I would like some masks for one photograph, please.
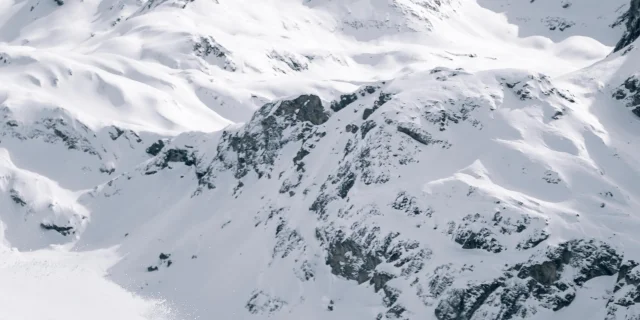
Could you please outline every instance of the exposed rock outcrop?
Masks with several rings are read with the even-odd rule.
[[[630,7],[628,11],[621,17],[620,16],[620,21],[625,21],[626,30],[622,38],[619,40],[614,49],[614,52],[621,50],[631,44],[640,37],[640,0],[631,0]]]

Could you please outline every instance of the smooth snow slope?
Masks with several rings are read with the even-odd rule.
[[[1,319],[6,320],[22,319],[27,320],[60,319],[80,320],[87,319],[106,320],[111,319],[146,320],[150,319],[159,320],[175,319],[161,301],[144,300],[129,293],[104,278],[109,260],[113,261],[112,252],[97,252],[78,254],[55,250],[21,253],[2,248],[0,252],[0,280],[3,284],[3,288],[0,292]]]
[[[569,1],[375,0],[359,1],[299,0],[147,0],[64,0],[13,0],[0,2],[0,207],[0,228],[5,246],[0,274],[10,285],[0,290],[0,319],[77,319],[104,317],[124,319],[440,319],[626,319],[639,313],[633,303],[635,264],[626,260],[640,258],[637,248],[640,123],[633,114],[636,88],[630,80],[639,69],[637,49],[609,54],[623,32],[626,1]],[[167,299],[171,312],[156,300]],[[25,310],[34,301],[43,308]]]

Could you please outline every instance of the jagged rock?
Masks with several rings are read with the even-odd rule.
[[[621,39],[619,40],[614,49],[614,53],[626,47],[632,43],[640,37],[640,0],[631,0],[630,7],[628,11],[619,18],[619,23],[622,21],[626,21],[625,25],[626,29],[625,33]]]
[[[300,72],[301,71],[308,70],[309,66],[308,61],[310,61],[309,57],[304,57],[294,54],[287,52],[279,52],[274,50],[266,55],[271,59],[284,63],[288,68],[294,71]],[[275,68],[274,69],[281,72],[286,73],[283,69]],[[304,61],[306,58],[307,62]]]
[[[250,298],[244,307],[252,314],[257,314],[268,315],[273,314],[281,310],[288,302],[272,296],[262,291],[255,291]]]
[[[449,127],[451,123],[456,124],[467,122],[471,123],[471,125],[482,130],[482,124],[476,119],[472,118],[472,112],[481,107],[472,100],[466,101],[459,102],[461,101],[448,101],[444,102],[445,106],[442,106],[442,103],[437,103],[425,106],[427,110],[424,114],[424,118],[431,123],[438,126],[440,131],[444,131]]]
[[[17,204],[23,207],[27,205],[26,201],[22,199],[22,198],[18,192],[16,190],[12,189],[10,191],[10,196],[13,201]]]
[[[548,17],[544,19],[544,21],[549,30],[556,30],[563,31],[575,25],[575,22],[567,20],[563,18],[559,17]]]
[[[327,121],[329,116],[325,111],[319,97],[312,95],[304,95],[292,100],[282,101],[275,103],[268,103],[256,112],[244,130],[233,133],[227,131],[223,132],[214,165],[219,167],[219,170],[235,170],[234,175],[238,180],[253,170],[261,178],[265,175],[269,178],[269,173],[279,154],[279,150],[285,145],[291,142],[300,141],[304,144],[309,140],[317,140],[324,137],[326,133],[316,127]],[[298,170],[302,170],[302,165],[299,161],[310,152],[303,148],[294,159],[297,165]],[[212,185],[213,173],[213,168],[210,167],[201,179]],[[294,132],[290,133],[286,138],[282,135],[287,128],[293,128]]]
[[[338,195],[342,198],[346,198],[349,192],[354,185],[355,185],[356,177],[355,173],[351,172],[349,172],[345,177],[343,181],[340,185],[338,189]]]
[[[41,222],[40,227],[45,230],[53,230],[59,233],[64,236],[67,236],[75,233],[74,227],[72,226],[59,226],[55,224],[51,223],[42,223]]]
[[[638,268],[638,263],[632,260],[624,262],[620,267],[619,270],[616,283],[613,290],[613,294],[607,303],[607,315],[605,319],[606,320],[636,319],[640,314],[636,308],[638,303],[640,303],[640,268]]]
[[[363,112],[362,120],[366,120],[372,114],[380,107],[392,99],[393,95],[389,93],[387,93],[381,92],[378,98],[374,103],[373,107],[371,108],[366,108]]]
[[[327,308],[329,311],[333,311],[334,309],[334,301],[332,300],[331,299],[327,307]]]
[[[424,145],[439,144],[443,144],[445,147],[449,145],[444,141],[431,138],[433,137],[429,133],[421,129],[409,124],[401,124],[397,126],[397,131],[405,134],[414,140]]]
[[[410,215],[418,216],[423,212],[418,204],[418,201],[416,197],[410,196],[407,192],[403,191],[397,194],[395,201],[390,205],[393,209],[402,211]]]
[[[385,317],[388,319],[400,319],[403,314],[404,314],[406,310],[403,306],[399,305],[395,305],[386,312]]]
[[[339,111],[359,99],[359,97],[364,97],[368,94],[373,94],[379,87],[370,86],[366,86],[354,93],[350,94],[341,95],[338,101],[332,101],[330,108],[335,112]]]
[[[534,255],[525,263],[516,265],[506,271],[503,276],[489,282],[471,285],[467,288],[457,288],[450,291],[447,296],[441,300],[434,313],[439,320],[467,320],[479,315],[486,319],[507,320],[516,317],[525,318],[536,312],[538,307],[557,311],[571,304],[575,297],[575,288],[596,277],[614,275],[620,268],[622,257],[606,243],[595,240],[573,240],[561,244],[556,248],[549,249],[540,256]]]
[[[112,126],[112,127],[115,131],[115,133],[111,132],[109,132],[110,138],[115,141],[116,140],[126,132],[115,126]]]
[[[498,241],[490,230],[486,228],[483,228],[477,232],[469,230],[461,230],[456,234],[455,238],[455,242],[461,244],[463,249],[481,249],[490,252],[494,253],[498,253],[504,250],[504,248]]]
[[[325,110],[319,97],[314,95],[303,95],[293,100],[288,100],[280,102],[274,114],[276,116],[280,116],[291,119],[295,117],[295,121],[301,122],[306,121],[314,125],[319,125],[325,123],[329,117]]]
[[[149,146],[146,150],[147,153],[153,156],[157,156],[162,150],[164,147],[165,146],[164,141],[160,140],[156,141],[158,142],[154,142],[150,147]]]
[[[354,133],[354,134],[358,132],[359,127],[358,126],[353,124],[348,124],[345,129],[347,132]]]
[[[618,100],[622,100],[626,102],[626,106],[631,109],[634,114],[640,117],[640,75],[633,75],[626,79],[624,83],[619,86],[613,93],[613,98]]]
[[[329,248],[326,262],[330,267],[333,274],[340,276],[349,280],[355,280],[360,284],[364,283],[372,278],[374,268],[383,261],[372,253],[365,252],[367,250],[351,239],[346,239],[332,243]]]
[[[550,236],[548,232],[544,230],[536,230],[528,239],[524,240],[517,245],[516,249],[521,250],[527,250],[535,247],[544,241]]]
[[[375,272],[373,276],[371,277],[370,284],[374,286],[374,291],[377,292],[385,286],[387,282],[393,279],[394,277],[395,276],[386,272]]]
[[[195,164],[195,160],[193,155],[189,155],[188,150],[180,149],[170,149],[167,150],[162,163],[162,168],[167,168],[168,164],[174,162],[183,163],[188,166],[191,166]]]
[[[574,268],[577,272],[573,277],[572,281],[579,285],[593,278],[601,276],[609,276],[615,274],[618,270],[622,261],[621,256],[607,244],[596,240],[573,240],[561,244],[557,249],[549,251],[546,255],[547,261],[540,264],[532,264],[523,266],[519,268],[518,277],[523,278],[530,277],[542,284],[547,285],[559,279],[559,275],[563,268],[568,265]]]
[[[363,122],[361,126],[361,137],[364,139],[368,132],[377,126],[375,122],[371,120],[369,120],[364,122]]]
[[[353,94],[341,95],[339,101],[334,101],[332,102],[330,107],[333,111],[337,112],[354,102],[358,99],[358,97],[354,92]]]
[[[225,70],[233,72],[237,70],[236,64],[234,62],[230,57],[230,52],[211,37],[210,36],[206,37],[202,36],[195,43],[194,41],[193,50],[196,55],[217,66]]]
[[[277,255],[281,258],[285,258],[297,249],[302,249],[304,246],[304,240],[297,230],[289,228],[285,228],[285,224],[281,222],[278,226],[276,230],[276,237],[277,241],[273,249],[272,257],[275,258]]]
[[[416,287],[416,293],[425,305],[431,305],[445,293],[451,286],[454,282],[455,278],[455,272],[451,263],[436,267],[432,274],[427,279],[427,283],[422,283],[418,277],[410,284],[412,287]]]

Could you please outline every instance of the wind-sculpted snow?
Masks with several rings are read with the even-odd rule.
[[[167,299],[175,314],[185,318],[256,319],[632,319],[638,315],[637,231],[640,226],[640,155],[637,151],[640,136],[638,59],[632,32],[634,5],[603,3],[597,13],[577,3],[497,2],[510,5],[505,18],[521,27],[520,39],[505,19],[472,1],[230,1],[52,1],[0,3],[0,160],[0,218],[3,244],[21,251],[38,250],[34,255],[69,254],[100,260],[109,255],[108,278],[139,296]],[[542,21],[544,27],[518,18],[523,11]],[[627,44],[614,54],[612,45],[622,38]],[[549,20],[535,15],[548,9]]]

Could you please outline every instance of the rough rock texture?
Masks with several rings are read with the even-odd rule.
[[[624,101],[627,107],[636,115],[640,117],[640,77],[636,74],[626,79],[613,93],[613,99]]]
[[[486,318],[504,320],[519,318],[526,318],[536,313],[541,308],[557,311],[570,305],[575,298],[577,289],[593,278],[614,275],[621,269],[622,257],[606,243],[595,240],[573,240],[561,244],[557,247],[535,254],[526,262],[508,268],[501,277],[485,283],[473,284],[466,288],[452,290],[438,305],[435,311],[436,317],[441,320],[456,320]]]
[[[622,38],[619,40],[614,49],[614,52],[621,50],[631,44],[640,37],[640,0],[631,0],[629,9],[620,19],[625,21],[626,31]]]
[[[605,320],[635,319],[640,317],[639,309],[637,304],[640,303],[640,269],[638,269],[638,263],[632,260],[624,262],[620,267],[620,268],[612,295],[607,303],[607,315]]]

